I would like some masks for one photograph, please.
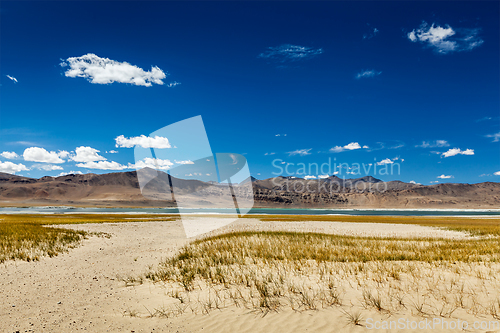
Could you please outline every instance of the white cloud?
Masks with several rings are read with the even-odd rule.
[[[0,153],[0,157],[1,156],[7,159],[14,159],[19,157],[19,155],[17,153],[13,152],[3,151],[5,152]]]
[[[119,152],[115,150],[109,150],[111,151],[106,151],[106,153],[115,154]]]
[[[0,162],[0,172],[8,173],[11,174],[15,174],[16,172],[27,171],[29,170],[26,166],[20,163],[18,164],[13,163],[9,161],[5,161],[7,162]]]
[[[71,174],[84,174],[80,171],[71,171],[67,172],[62,172],[55,177],[58,177],[63,176]]]
[[[45,165],[33,165],[32,168],[35,168],[39,170],[51,171],[58,170],[63,170],[63,167],[62,167],[58,165],[54,165],[49,164]]]
[[[365,145],[361,148],[365,149],[369,149],[369,146]]]
[[[352,142],[347,145],[343,147],[345,148],[343,149],[351,150],[360,149],[361,147],[358,142]]]
[[[98,154],[100,151],[96,149],[90,147],[80,146],[75,149],[76,155],[70,157],[73,161],[78,162],[90,162],[106,160],[106,158]]]
[[[494,134],[488,135],[485,136],[488,137],[493,138],[493,142],[496,142],[500,141],[500,132]]]
[[[23,154],[24,160],[29,161],[36,162],[53,163],[58,164],[66,162],[59,156],[67,156],[65,150],[60,155],[54,151],[48,151],[43,148],[37,147],[31,147],[24,150]]]
[[[381,161],[376,163],[377,165],[381,165],[392,164],[394,163],[393,160],[392,160],[388,158],[385,159]]]
[[[57,154],[60,158],[66,158],[71,154],[67,151],[63,150],[59,150]]]
[[[274,136],[278,137],[283,136],[287,136],[287,134],[277,134]]]
[[[180,83],[176,81],[172,82],[168,84],[167,83],[167,87],[174,87],[181,84],[182,83]]]
[[[308,175],[303,178],[307,180],[310,179],[316,179],[316,176],[310,175]]]
[[[484,41],[478,36],[479,32],[479,29],[454,29],[447,25],[444,28],[434,23],[430,25],[424,21],[419,28],[414,30],[407,34],[408,39],[413,42],[419,42],[424,44],[429,47],[433,48],[436,52],[444,54],[471,50],[481,45]]]
[[[117,162],[113,161],[91,161],[89,162],[83,163],[79,163],[75,166],[82,168],[92,169],[109,170],[117,170],[130,169],[130,167],[128,167]]]
[[[329,175],[318,175],[318,178],[321,179],[325,179],[329,177]]]
[[[125,83],[141,86],[152,86],[153,83],[163,85],[163,80],[167,75],[157,66],[152,67],[150,71],[146,71],[138,67],[125,62],[120,62],[107,58],[103,58],[91,53],[78,57],[71,57],[67,59],[60,64],[63,68],[69,66],[65,73],[66,77],[81,77],[85,78],[90,82],[96,84],[109,84],[114,82]]]
[[[345,150],[344,148],[339,146],[334,146],[336,147],[332,147],[330,150],[330,152],[332,152],[336,153],[341,152]]]
[[[271,155],[275,155],[275,152],[267,153],[267,151],[264,155],[266,156]]]
[[[162,160],[164,159],[145,158],[145,159],[138,161],[134,164],[129,164],[129,168],[141,169],[147,167],[155,169],[166,170],[170,169],[174,164],[169,160],[168,159]]]
[[[194,164],[194,162],[190,160],[179,161],[175,160],[175,163],[180,164],[184,164],[182,165],[189,164]]]
[[[311,48],[302,46],[288,44],[284,44],[276,47],[269,47],[267,51],[259,54],[258,58],[263,58],[272,59],[280,62],[301,60],[315,56],[323,53],[322,48],[316,49]]]
[[[495,174],[493,175],[500,176],[500,171],[498,171],[493,173]]]
[[[330,149],[330,152],[337,153],[342,152],[348,150],[354,150],[363,148],[364,149],[368,149],[368,145],[367,147],[366,145],[362,147],[358,142],[352,142],[344,146],[336,146]]]
[[[436,178],[443,179],[447,179],[454,178],[454,176],[450,175],[445,175],[443,174],[439,176]]]
[[[135,137],[125,138],[122,134],[115,139],[116,143],[116,147],[120,147],[129,148],[133,147],[137,145],[143,148],[171,148],[171,145],[169,141],[166,137],[154,136],[156,137],[147,137],[143,135]]]
[[[7,78],[8,76],[8,78],[16,83],[19,81],[14,77],[9,75],[6,75]]]
[[[231,164],[233,165],[236,165],[238,162],[237,156],[233,154],[229,154],[230,158],[231,156],[232,162]]]
[[[421,185],[421,183],[418,183],[413,180],[411,180],[410,183],[413,184],[417,185]]]
[[[430,181],[431,185],[433,183],[439,183],[439,181]]]
[[[426,148],[445,147],[447,147],[451,145],[445,140],[436,140],[434,141],[423,141],[421,145],[417,145],[414,147]]]
[[[313,149],[311,148],[309,149],[303,149],[292,151],[293,152],[288,152],[289,156],[297,155],[304,156],[312,154],[309,152]]]
[[[461,149],[457,148],[453,148],[451,149],[450,149],[446,152],[442,153],[442,156],[446,158],[447,157],[449,157],[461,154],[462,155],[474,155],[474,150],[472,149],[467,149],[463,151]]]
[[[380,71],[378,72],[374,70],[366,70],[361,72],[356,75],[356,79],[364,78],[368,78],[380,75],[382,72]]]

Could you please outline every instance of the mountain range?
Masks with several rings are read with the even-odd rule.
[[[340,178],[333,175],[323,179],[305,179],[294,177],[277,177],[261,180],[252,177],[239,184],[234,184],[231,189],[232,197],[249,199],[254,198],[254,207],[327,208],[500,208],[500,183],[488,182],[473,184],[451,183],[424,185],[394,181],[385,182],[370,176],[353,179]],[[232,206],[232,201],[222,194],[228,193],[228,184],[209,183],[197,180],[188,180],[172,177],[165,173],[143,168],[139,173],[135,171],[103,174],[70,174],[58,177],[47,176],[37,179],[8,174],[0,172],[0,206],[25,206],[58,205],[106,207],[174,207],[179,203],[189,202],[193,207]],[[150,181],[141,189],[139,178],[146,175]],[[174,189],[172,196],[171,185]]]

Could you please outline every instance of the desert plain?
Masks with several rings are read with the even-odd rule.
[[[310,218],[248,218],[226,221],[227,226],[189,240],[185,235],[182,220],[178,218],[127,221],[98,223],[58,224],[57,228],[87,232],[76,244],[56,255],[42,255],[33,260],[4,260],[1,267],[0,284],[3,301],[0,305],[0,326],[3,332],[315,332],[420,332],[431,327],[433,331],[500,332],[500,267],[494,232],[499,224],[496,218],[455,219],[454,227],[430,227],[429,217],[415,224],[410,220],[377,217],[361,222],[352,217],[335,216],[325,220]],[[191,216],[190,220],[204,224],[220,224],[224,216]],[[482,225],[482,232],[467,230],[467,224]]]

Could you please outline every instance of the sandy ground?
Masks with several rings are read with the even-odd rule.
[[[142,274],[152,265],[156,265],[161,259],[171,255],[187,241],[180,222],[143,222],[71,225],[66,227],[94,232],[103,232],[111,234],[112,238],[92,237],[84,241],[82,245],[54,258],[44,258],[38,262],[9,262],[0,266],[0,284],[2,300],[0,307],[0,332],[7,332],[232,332],[368,332],[368,328],[348,324],[344,315],[337,308],[328,308],[315,311],[297,312],[286,310],[265,315],[233,306],[220,310],[216,310],[207,315],[189,313],[169,318],[151,318],[148,314],[168,302],[167,290],[161,285],[146,281],[140,285],[127,287],[121,278]],[[419,226],[346,223],[346,224],[318,222],[272,224],[247,219],[225,228],[247,230],[253,226],[258,229],[282,228],[296,230],[306,230],[352,234],[356,233],[407,236],[415,233],[446,237],[466,237],[462,234],[446,232]],[[376,320],[388,320],[386,315],[373,311],[365,311],[364,318],[372,317]],[[404,318],[423,320],[408,313]],[[470,332],[483,332],[496,330],[470,330]],[[405,329],[404,332],[418,331]]]

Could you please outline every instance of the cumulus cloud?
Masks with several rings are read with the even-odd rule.
[[[0,162],[0,172],[12,174],[15,174],[16,172],[27,171],[29,170],[26,166],[20,163],[18,164],[13,163],[9,161],[5,161],[7,162]]]
[[[433,183],[439,183],[439,181],[430,181],[431,185]]]
[[[493,173],[495,174],[493,175],[500,176],[500,171],[498,171]]]
[[[71,57],[67,59],[60,64],[63,68],[67,68],[65,76],[74,78],[79,77],[85,78],[90,82],[94,84],[109,84],[114,82],[127,83],[139,86],[144,86],[148,87],[154,84],[163,85],[163,80],[167,76],[159,67],[153,66],[150,71],[146,71],[139,67],[125,62],[120,62],[106,58],[102,58],[94,54],[89,53],[80,57]]]
[[[371,70],[366,70],[361,72],[356,75],[356,79],[367,78],[374,77],[379,75],[383,72],[379,71]]]
[[[444,158],[449,157],[457,155],[474,155],[474,150],[472,149],[467,149],[463,151],[461,149],[457,148],[451,148],[453,149],[449,149],[448,151],[441,154]]]
[[[485,136],[488,137],[493,138],[493,142],[499,142],[500,140],[500,132],[497,133],[488,135]]]
[[[368,149],[369,147],[365,145],[363,146],[362,146],[357,142],[352,142],[344,146],[336,146],[330,149],[330,152],[337,153],[342,152],[348,150],[355,150],[363,148],[364,149]]]
[[[345,148],[343,149],[351,150],[360,149],[361,147],[358,142],[352,142],[347,145],[343,147]]]
[[[78,162],[90,162],[106,160],[106,158],[98,154],[100,151],[96,149],[87,146],[80,146],[75,149],[76,155],[70,157],[73,161]]]
[[[24,160],[29,161],[36,162],[53,163],[58,164],[66,162],[60,157],[67,157],[67,151],[60,151],[58,154],[54,151],[50,151],[50,152],[43,148],[37,147],[31,147],[24,150],[23,156]]]
[[[436,140],[434,141],[423,141],[421,145],[417,145],[414,147],[427,148],[446,147],[450,146],[450,144],[445,140]]]
[[[63,176],[71,174],[84,174],[80,171],[71,171],[67,172],[62,172],[55,177],[58,177]]]
[[[175,163],[178,164],[184,164],[182,165],[189,164],[194,164],[194,162],[190,160],[186,160],[180,161],[175,160]]]
[[[299,155],[302,156],[310,155],[311,153],[309,152],[313,149],[311,148],[309,149],[302,149],[289,152],[288,151],[289,156]]]
[[[321,179],[325,179],[329,177],[329,175],[318,175],[318,178]]]
[[[59,150],[57,154],[59,154],[57,155],[62,158],[66,158],[71,154],[67,151],[63,150]]]
[[[436,178],[443,179],[447,179],[454,178],[454,176],[450,175],[445,175],[443,174],[439,176]]]
[[[32,168],[35,168],[39,170],[52,171],[59,170],[63,170],[63,167],[56,165],[47,164],[45,165],[33,165]]]
[[[117,170],[130,169],[130,167],[126,166],[114,161],[109,161],[105,160],[107,161],[96,161],[98,162],[92,161],[83,163],[79,163],[75,166],[82,168],[92,169],[107,170]]]
[[[410,183],[413,184],[417,185],[421,185],[421,183],[418,183],[413,180],[411,180]]]
[[[116,143],[116,147],[130,148],[135,146],[139,146],[143,148],[171,148],[171,145],[169,141],[166,137],[154,136],[156,137],[147,137],[144,135],[139,136],[127,138],[122,135],[115,138]]]
[[[15,159],[19,157],[19,155],[17,153],[13,152],[3,151],[5,152],[0,153],[0,157],[1,156],[7,159]]]
[[[267,151],[264,155],[266,156],[271,155],[275,155],[275,152],[273,152],[267,153]]]
[[[376,163],[377,165],[381,165],[392,164],[394,163],[393,160],[392,160],[388,158],[385,159],[381,161]]]
[[[307,175],[303,178],[307,180],[310,179],[316,179],[316,176],[311,175]]]
[[[167,159],[163,160],[164,159],[145,158],[145,159],[138,161],[133,165],[134,164],[129,164],[129,168],[141,169],[146,167],[155,169],[166,170],[170,169],[174,164],[171,161]]]
[[[106,151],[106,153],[114,154],[119,152],[115,150],[114,150],[109,150],[111,151]]]
[[[8,78],[16,83],[19,81],[14,77],[9,75],[6,75],[7,78],[8,76]]]
[[[270,59],[281,62],[302,60],[308,58],[310,58],[323,53],[322,48],[317,49],[301,46],[288,44],[284,44],[276,47],[270,47],[263,53],[259,54],[258,58],[263,58]]]
[[[448,25],[442,27],[434,23],[431,25],[424,21],[419,28],[413,30],[407,34],[407,38],[412,42],[419,42],[433,49],[437,52],[443,54],[454,52],[469,51],[481,45],[483,41],[479,36],[479,29],[454,29]]]

